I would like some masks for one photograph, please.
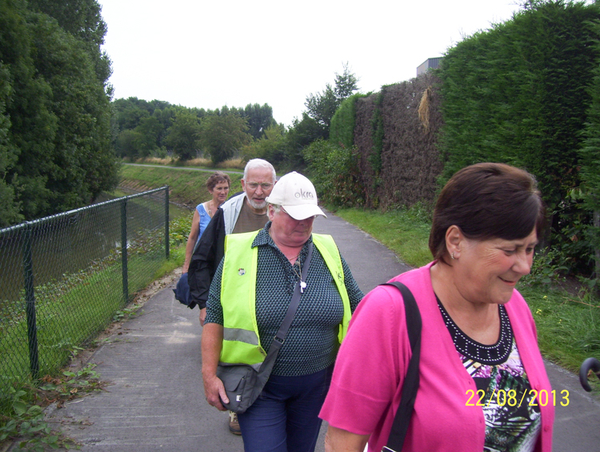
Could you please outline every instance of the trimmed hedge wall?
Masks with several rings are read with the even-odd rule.
[[[438,189],[437,178],[444,169],[436,145],[440,129],[443,123],[440,111],[439,81],[434,73],[430,72],[411,80],[398,84],[383,87],[381,92],[356,100],[354,142],[359,154],[359,167],[362,177],[367,207],[375,208],[380,207],[385,209],[396,206],[409,206],[419,202],[432,202]]]

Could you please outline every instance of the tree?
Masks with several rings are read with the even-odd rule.
[[[344,71],[341,75],[336,72],[334,94],[339,105],[342,101],[352,95],[356,91],[358,90],[358,85],[357,87],[358,80],[355,74],[351,73],[348,67],[348,63],[343,65]]]
[[[592,246],[595,263],[595,273],[596,285],[600,277],[600,68],[596,65],[593,81],[590,85],[590,93],[592,100],[588,112],[586,125],[584,131],[584,138],[583,147],[579,151],[581,170],[581,182],[580,189],[584,205],[592,214],[592,221],[586,231],[586,236]],[[595,22],[592,29],[595,34],[600,37],[600,24]],[[595,47],[600,51],[600,41],[595,40]],[[600,289],[597,285],[596,290]]]
[[[114,116],[119,132],[120,132],[126,129],[135,129],[140,124],[141,120],[150,116],[150,114],[147,109],[141,107],[137,98],[133,97],[126,99],[116,99],[112,104],[114,112]]]
[[[482,161],[504,162],[526,169],[535,175],[550,214],[551,236],[540,238],[543,246],[556,247],[569,260],[570,270],[582,273],[589,269],[589,243],[584,238],[584,225],[588,223],[590,215],[572,195],[580,183],[579,160],[584,138],[583,132],[592,98],[587,90],[593,79],[593,70],[598,67],[599,49],[592,44],[596,38],[590,26],[600,18],[598,4],[531,0],[524,11],[517,13],[511,21],[496,26],[488,32],[476,34],[449,50],[442,63],[441,70],[444,126],[441,147],[444,162],[444,180],[461,168]],[[595,145],[590,140],[586,146]]]
[[[85,45],[86,51],[92,59],[97,78],[103,85],[107,83],[112,71],[109,56],[101,49],[107,30],[107,26],[101,15],[101,8],[97,0],[71,0],[67,1],[45,0],[28,0],[30,10],[41,12],[55,19],[63,30],[70,34]]]
[[[354,132],[355,126],[356,104],[357,100],[362,97],[366,97],[362,94],[354,94],[343,100],[331,120],[330,133],[329,139],[331,140],[333,144],[344,147],[348,149],[352,148],[354,144]]]
[[[134,130],[139,134],[137,145],[138,154],[143,157],[150,155],[152,152],[160,147],[159,142],[159,138],[162,131],[162,126],[157,117],[153,115],[142,119],[139,124]]]
[[[319,194],[319,199],[337,206],[350,207],[364,206],[364,193],[354,148],[346,148],[333,143],[329,140],[316,140],[304,149],[304,154],[312,180]]]
[[[307,115],[311,118],[322,128],[326,135],[328,135],[331,120],[338,106],[336,100],[334,89],[328,84],[323,92],[309,95],[306,100],[305,105],[307,109]]]
[[[310,117],[305,111],[302,116],[302,120],[294,119],[293,123],[286,136],[286,156],[285,161],[292,169],[301,169],[305,167],[306,163],[303,154],[303,149],[311,143],[320,139],[327,139],[327,133],[321,125],[314,119]]]
[[[117,181],[117,165],[110,143],[110,101],[105,82],[110,72],[110,62],[101,58],[100,45],[106,28],[99,27],[95,39],[86,40],[81,34],[71,34],[59,25],[60,21],[50,17],[38,7],[41,2],[17,0],[0,0],[0,86],[0,114],[11,120],[2,122],[0,161],[2,180],[10,185],[9,189],[0,191],[4,202],[12,196],[12,205],[10,222],[26,219],[32,219],[85,205],[93,201],[101,191],[113,188]],[[60,6],[64,12],[78,13],[81,3],[63,2]],[[83,33],[81,21],[74,27]],[[74,24],[63,21],[66,27]]]
[[[286,146],[285,135],[285,127],[280,124],[275,124],[267,127],[263,134],[262,138],[255,140],[244,148],[244,156],[245,160],[249,160],[252,158],[261,158],[266,160],[278,167],[283,161],[285,157],[285,150]]]
[[[4,104],[3,171],[2,179],[10,186],[2,193],[3,203],[13,201],[12,207],[7,204],[3,210],[11,212],[10,219],[3,217],[4,224],[19,219],[34,219],[37,212],[47,211],[50,207],[47,200],[51,193],[46,187],[46,173],[52,165],[49,156],[53,150],[52,141],[56,132],[57,117],[50,111],[49,104],[50,87],[45,80],[37,75],[31,50],[33,43],[32,33],[27,22],[28,12],[24,1],[0,0],[0,68],[3,88],[0,92],[0,103]]]
[[[126,99],[116,99],[112,104],[113,112],[112,135],[115,148],[120,155],[131,157],[145,157],[160,149],[162,153],[167,146],[173,149],[173,144],[184,152],[183,159],[190,159],[195,152],[200,150],[200,144],[196,143],[197,148],[191,151],[183,149],[189,147],[191,142],[184,143],[180,141],[181,148],[173,140],[178,133],[175,130],[170,142],[167,137],[170,129],[179,113],[193,116],[200,120],[212,115],[223,116],[238,116],[246,119],[251,135],[256,139],[261,138],[267,128],[275,122],[272,116],[272,108],[267,104],[248,104],[245,109],[225,106],[220,109],[212,110],[206,110],[202,108],[189,108],[172,105],[167,102],[157,100],[147,101],[133,97]],[[123,134],[126,130],[135,131],[135,134],[129,133]]]
[[[176,117],[179,108],[183,107],[174,107],[167,103],[167,106],[162,109],[156,108],[153,113],[153,117],[157,119],[160,124],[161,128],[157,139],[158,145],[161,149],[166,147],[166,136],[167,136],[169,127],[171,126]]]
[[[177,113],[172,125],[169,129],[168,133],[165,139],[167,146],[170,147],[181,160],[189,160],[195,156],[200,147],[200,138],[202,131],[199,118],[191,112],[182,112]]]
[[[323,92],[315,94],[310,94],[307,98],[305,104],[308,116],[315,120],[323,130],[328,138],[331,121],[338,107],[341,105],[342,101],[358,90],[357,84],[358,80],[355,75],[351,73],[346,62],[344,65],[344,71],[341,75],[337,73],[335,75],[335,87],[328,84]]]
[[[45,215],[86,205],[94,201],[102,191],[112,189],[117,183],[117,165],[110,138],[110,100],[101,81],[97,78],[95,65],[86,45],[65,31],[54,21],[44,14],[32,14],[29,20],[36,50],[34,60],[38,73],[50,85],[49,106],[57,120],[52,153],[46,156],[51,160],[43,173],[47,178],[46,186],[52,194],[48,200],[51,206],[50,211],[38,213]]]
[[[243,146],[251,141],[252,137],[248,133],[248,126],[245,119],[235,114],[213,115],[208,116],[202,120],[202,129],[200,142],[203,148],[209,152],[212,161],[215,165],[228,159],[233,157]]]
[[[268,127],[272,126],[276,123],[273,117],[272,107],[267,104],[261,106],[258,104],[248,104],[243,111],[240,111],[240,116],[246,118],[249,126],[249,133],[256,139],[260,139]]]
[[[6,114],[6,104],[12,88],[9,82],[10,72],[0,63],[0,227],[6,227],[23,219],[18,210],[20,206],[16,201],[14,188],[6,182],[6,176],[9,169],[13,167],[18,157],[17,152],[8,140],[9,131],[11,126],[10,119]]]
[[[141,140],[139,135],[136,131],[129,129],[125,129],[119,133],[115,141],[115,149],[118,156],[124,158],[128,158],[133,159],[138,157],[138,144]]]

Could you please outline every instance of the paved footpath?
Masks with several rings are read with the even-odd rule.
[[[227,415],[209,406],[204,399],[201,377],[200,339],[202,330],[198,321],[198,309],[191,310],[174,299],[172,291],[175,282],[171,282],[147,301],[138,316],[124,323],[107,338],[90,359],[103,380],[110,382],[106,390],[66,403],[62,409],[49,408],[47,418],[59,425],[66,434],[80,443],[82,452],[152,452],[156,451],[181,452],[242,452],[243,446],[241,438],[228,433]],[[556,406],[555,451],[600,451],[600,397],[587,395],[580,386],[577,377],[552,364],[546,364],[556,394],[566,389],[570,396],[569,406]],[[326,219],[317,219],[314,231],[332,234],[362,290],[367,292],[377,285],[408,269],[392,252],[368,235],[338,217],[331,215]],[[316,452],[323,452],[324,425]]]

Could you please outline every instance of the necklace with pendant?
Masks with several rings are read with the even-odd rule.
[[[296,262],[292,265],[292,268],[295,274],[298,278],[300,282],[300,293],[303,293],[307,285],[305,281],[302,280],[302,270],[300,260],[297,258]],[[298,267],[298,269],[295,268]]]

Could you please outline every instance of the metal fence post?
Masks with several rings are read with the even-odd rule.
[[[24,275],[27,325],[30,368],[33,380],[37,380],[39,373],[39,360],[37,334],[36,314],[33,271],[32,254],[32,227],[30,223],[26,223],[23,247],[23,257]]]
[[[121,208],[121,240],[122,262],[122,274],[123,288],[124,304],[127,304],[129,299],[128,286],[128,274],[127,243],[127,201],[128,197],[124,197]]]
[[[166,259],[169,259],[170,255],[169,242],[169,188],[168,184],[165,188],[165,243]]]

